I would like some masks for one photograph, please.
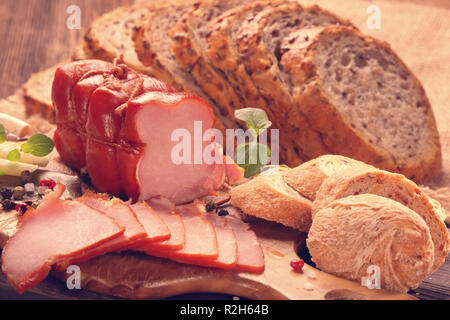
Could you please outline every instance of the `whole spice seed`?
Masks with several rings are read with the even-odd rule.
[[[39,186],[37,189],[38,194],[41,195],[45,195],[46,191],[50,189],[46,186]]]
[[[32,183],[27,183],[24,185],[24,189],[26,193],[30,195],[34,193],[35,191],[35,185]]]
[[[22,214],[24,214],[27,210],[27,206],[23,204],[16,204],[15,209],[18,212]]]
[[[25,191],[23,187],[19,186],[17,187],[15,187],[13,192],[13,196],[15,200],[22,200],[24,195],[25,195]]]
[[[290,263],[291,268],[296,272],[303,272],[304,262],[302,259],[298,259],[296,260],[292,260]]]
[[[3,189],[2,189],[0,193],[2,197],[3,200],[10,200],[13,194],[13,191],[11,189],[5,188]]]
[[[225,216],[229,215],[229,212],[227,210],[223,209],[222,209],[218,211],[218,215],[221,216]]]
[[[27,171],[23,171],[21,174],[22,183],[25,184],[32,182],[32,175],[30,171],[26,170]]]
[[[13,202],[9,200],[3,200],[1,203],[3,210],[8,211],[14,210],[16,206],[17,205]]]
[[[206,204],[206,211],[209,212],[210,212],[216,209],[216,204],[212,201],[208,201]]]
[[[56,182],[54,180],[50,179],[43,179],[45,180],[41,180],[40,185],[41,186],[45,186],[51,189],[54,189],[56,186]]]

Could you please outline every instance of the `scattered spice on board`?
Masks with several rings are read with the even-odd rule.
[[[296,272],[303,272],[304,262],[302,259],[295,259],[297,260],[292,260],[290,263],[291,268]]]

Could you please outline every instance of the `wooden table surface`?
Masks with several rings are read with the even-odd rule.
[[[12,94],[28,79],[31,74],[45,69],[70,57],[77,42],[81,40],[93,19],[101,14],[119,6],[131,4],[135,0],[0,0],[0,58],[0,98],[4,98]],[[450,262],[448,258],[446,264],[429,278],[418,290],[421,298],[450,299]],[[34,291],[23,298],[52,298],[56,297],[73,298],[74,296],[66,292],[61,292],[61,288],[54,288],[58,285],[54,279],[48,279]],[[71,30],[66,27],[66,21],[70,15],[65,11],[71,5],[78,5],[81,10],[81,30]],[[414,4],[424,4],[438,8],[450,10],[450,0],[395,0],[399,2],[409,1]],[[14,291],[9,290],[4,276],[0,274],[0,299],[13,298],[18,298]],[[86,293],[79,298],[103,298],[98,295]],[[51,294],[45,294],[46,290],[50,290]]]

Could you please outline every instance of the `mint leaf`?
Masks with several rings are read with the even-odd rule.
[[[236,118],[245,122],[249,129],[253,129],[255,131],[256,137],[262,132],[267,129],[273,124],[269,121],[268,117],[265,111],[261,109],[255,108],[245,108],[241,109],[235,111],[235,116]]]
[[[0,176],[6,175],[5,174],[5,172],[4,171],[0,169]]]
[[[3,125],[1,123],[0,126],[0,143],[4,143],[6,140],[6,131]]]
[[[26,153],[30,153],[35,156],[39,157],[43,157],[51,153],[54,147],[54,143],[50,138],[45,135],[41,134],[35,134],[25,143],[21,146],[21,148],[22,152]]]
[[[7,159],[11,161],[16,162],[20,160],[21,155],[19,150],[17,149],[13,149],[15,150],[10,151],[7,156]]]

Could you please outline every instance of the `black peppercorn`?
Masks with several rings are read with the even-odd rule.
[[[227,210],[223,209],[222,209],[220,210],[219,210],[217,214],[220,216],[225,216],[229,215],[229,212]]]
[[[216,209],[216,204],[214,202],[210,201],[209,200],[206,204],[206,211],[209,212],[210,212]]]
[[[14,210],[16,206],[17,205],[13,202],[9,200],[3,200],[1,203],[3,210],[8,211]]]
[[[5,188],[0,191],[0,195],[1,194],[3,200],[10,200],[13,194],[13,191],[11,189]]]

